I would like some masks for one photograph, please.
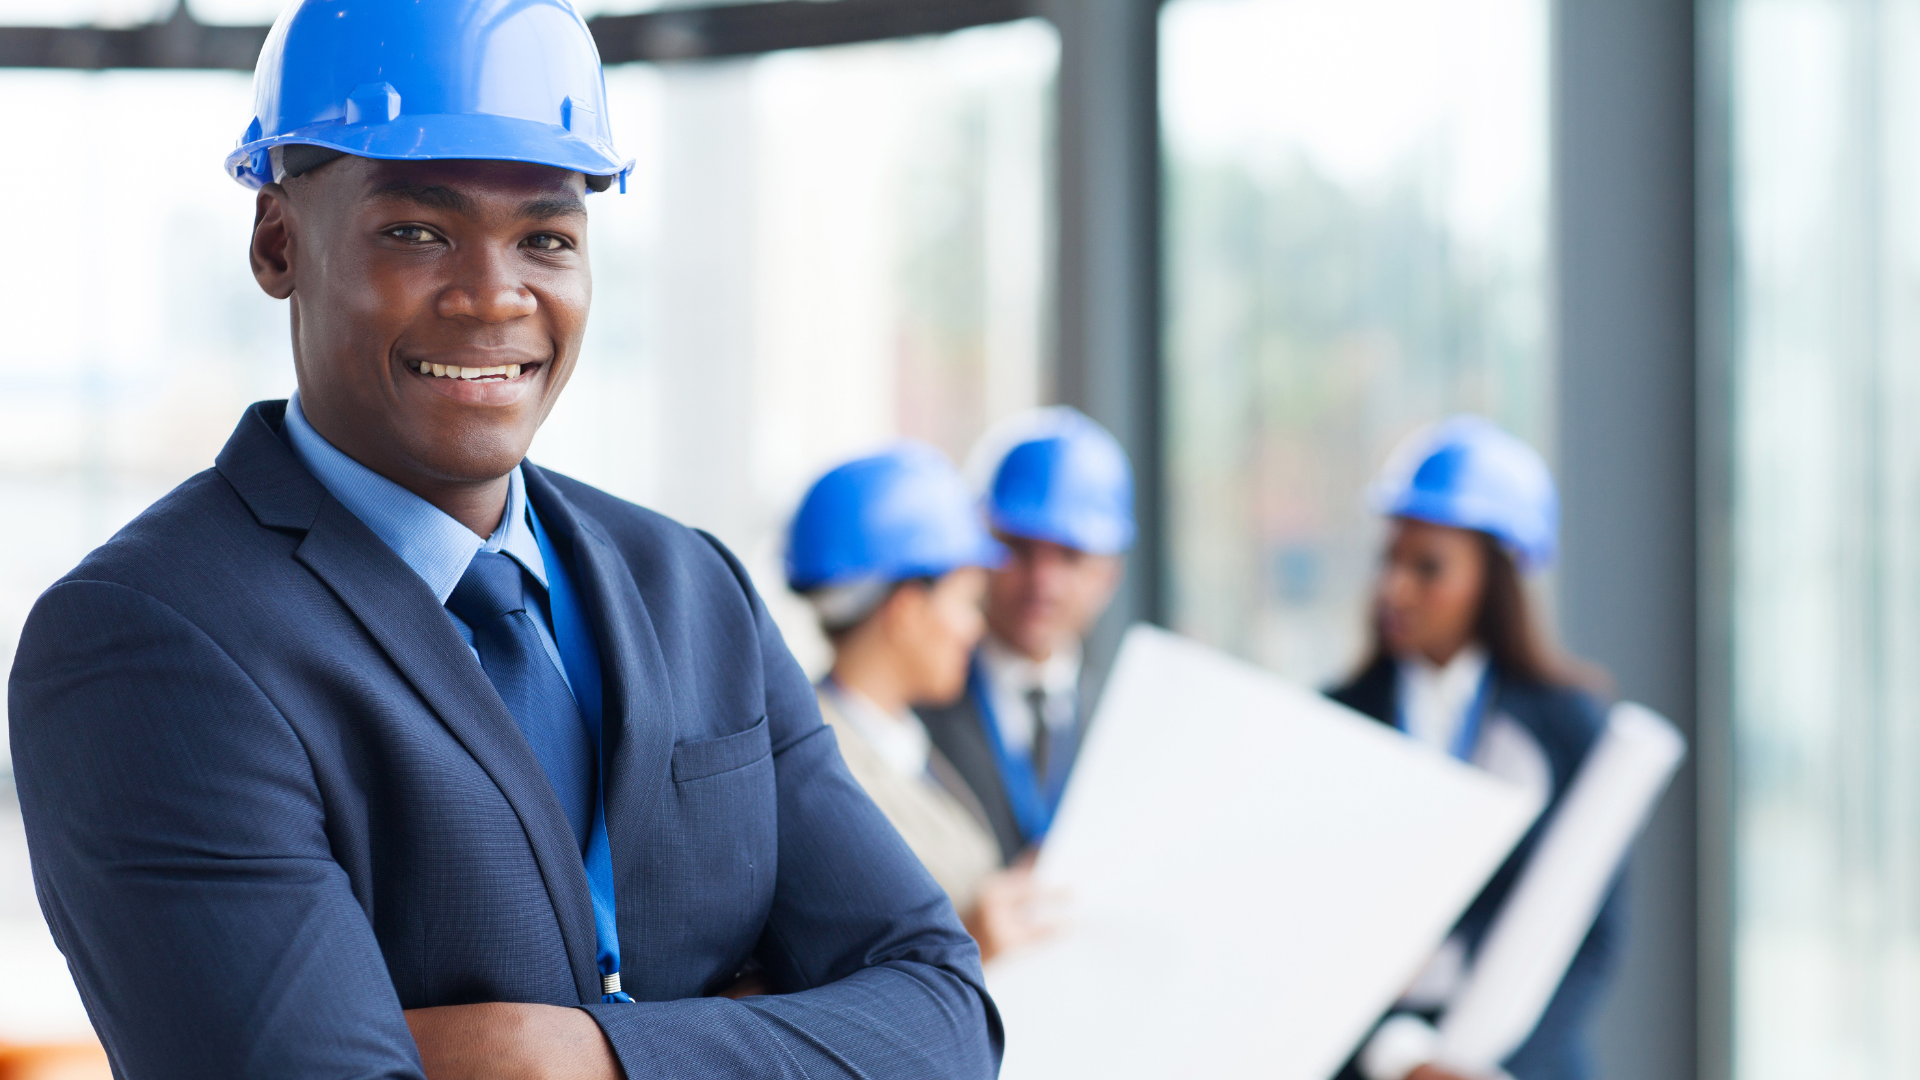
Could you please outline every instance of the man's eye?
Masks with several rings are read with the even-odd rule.
[[[436,239],[435,234],[423,227],[407,225],[395,227],[387,230],[387,235],[404,242],[415,243],[425,243]]]
[[[525,241],[526,245],[537,250],[546,251],[558,251],[563,250],[570,246],[566,240],[553,234],[536,234]]]

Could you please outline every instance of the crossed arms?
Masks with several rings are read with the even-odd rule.
[[[54,587],[38,604],[20,643],[10,690],[13,753],[41,902],[101,1037],[123,1076],[156,1077],[255,1076],[453,1080],[516,1077],[988,1077],[996,1073],[1002,1037],[968,941],[932,884],[902,877],[902,896],[849,895],[842,882],[865,880],[863,863],[897,858],[892,848],[862,846],[872,808],[846,774],[826,728],[797,719],[813,697],[756,598],[752,602],[763,649],[783,666],[767,672],[767,708],[794,736],[774,743],[780,837],[774,900],[756,954],[778,994],[737,1001],[722,997],[575,1007],[503,1003],[403,1011],[374,927],[369,888],[338,862],[328,834],[328,803],[367,795],[323,789],[306,747],[275,701],[204,631],[161,600],[122,584],[74,579]]]

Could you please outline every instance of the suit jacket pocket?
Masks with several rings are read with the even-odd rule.
[[[750,765],[770,755],[770,739],[766,716],[761,716],[746,730],[715,739],[677,745],[673,751],[671,761],[672,778],[677,784],[722,774]]]

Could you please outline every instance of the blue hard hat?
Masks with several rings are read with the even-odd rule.
[[[1480,416],[1456,416],[1414,434],[1397,448],[1373,486],[1370,499],[1378,512],[1491,534],[1508,548],[1522,570],[1533,571],[1549,566],[1556,554],[1560,506],[1553,478],[1545,460],[1532,447]]]
[[[1102,426],[1070,407],[1052,407],[1014,418],[1004,427],[1012,435],[988,436],[982,448],[996,441],[1010,446],[998,456],[987,484],[985,503],[989,524],[1005,535],[1048,541],[1093,554],[1110,555],[1128,550],[1135,538],[1132,471],[1125,453],[1116,439]]]
[[[908,440],[879,453],[840,465],[816,481],[801,503],[790,528],[785,566],[789,587],[798,592],[855,582],[896,582],[921,577],[935,577],[966,566],[998,567],[1006,554],[981,523],[975,503],[961,475],[941,453],[927,444]]]
[[[226,162],[227,173],[252,189],[274,179],[269,150],[303,144],[361,157],[397,160],[472,159],[526,161],[624,182],[633,162],[620,158],[612,144],[601,63],[588,27],[566,0],[294,0],[275,21],[259,56],[254,81],[255,115]]]

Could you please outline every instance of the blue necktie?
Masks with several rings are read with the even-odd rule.
[[[573,830],[580,850],[585,853],[594,819],[598,772],[589,732],[571,692],[543,646],[532,620],[541,616],[530,604],[522,566],[505,554],[478,551],[445,605],[470,627],[481,666],[525,736],[553,788]]]

